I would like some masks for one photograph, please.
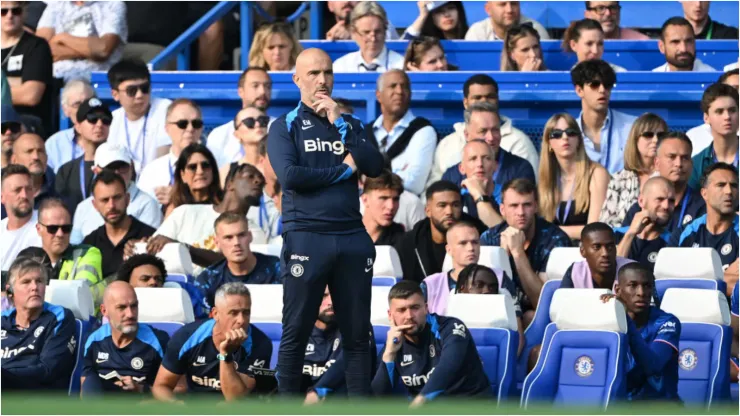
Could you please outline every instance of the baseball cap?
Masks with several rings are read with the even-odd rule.
[[[432,1],[426,4],[428,5],[426,6],[429,11],[432,11],[437,9],[445,5],[451,1]]]
[[[112,117],[112,114],[108,106],[102,102],[99,98],[95,97],[91,97],[91,98],[81,103],[78,109],[76,116],[78,122],[81,122],[85,120],[88,114],[95,112],[100,112]]]
[[[105,168],[115,162],[123,162],[131,165],[131,158],[130,154],[126,148],[119,145],[108,143],[107,142],[100,145],[95,152],[94,161],[94,165],[101,168]]]
[[[22,123],[20,117],[11,104],[2,104],[0,111],[0,122],[4,124],[4,123],[8,123],[12,122],[17,123]]]

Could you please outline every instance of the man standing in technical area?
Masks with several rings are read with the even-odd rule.
[[[359,207],[357,180],[358,171],[370,177],[380,176],[384,163],[383,157],[367,138],[363,124],[351,115],[340,113],[336,102],[331,99],[334,77],[331,58],[320,49],[307,49],[298,56],[293,80],[301,92],[301,101],[297,107],[273,122],[267,142],[268,156],[283,189],[282,206],[284,231],[281,270],[284,288],[283,329],[277,364],[278,391],[282,394],[296,395],[300,393],[304,355],[308,339],[315,323],[325,288],[328,284],[337,317],[345,355],[347,388],[350,396],[366,396],[370,394],[371,360],[367,346],[370,329],[370,306],[372,271],[375,255],[374,245],[363,225]]]

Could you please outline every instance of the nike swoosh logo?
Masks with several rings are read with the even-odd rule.
[[[305,355],[308,356],[306,355],[311,355],[315,353],[315,351],[313,352],[306,352]]]
[[[206,365],[208,363],[193,363],[193,365],[192,363],[193,367],[198,367]]]
[[[96,359],[96,364],[98,364],[103,363],[108,361],[108,359],[102,359],[104,360],[98,359]]]
[[[313,125],[311,126],[302,126],[302,130],[306,130],[314,127]]]
[[[366,273],[371,271],[373,268],[371,265],[369,268],[365,268],[365,271]]]
[[[413,361],[409,362],[403,362],[399,365],[402,367],[404,367],[414,363]]]

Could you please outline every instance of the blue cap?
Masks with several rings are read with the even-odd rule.
[[[2,104],[0,111],[0,122],[4,124],[4,123],[13,122],[21,124],[22,122],[21,118],[15,110],[12,105],[8,104]]]

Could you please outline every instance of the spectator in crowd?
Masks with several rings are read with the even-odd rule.
[[[2,103],[1,115],[2,119],[1,123],[2,127],[2,144],[0,158],[1,166],[3,169],[10,164],[10,159],[12,152],[12,147],[15,140],[23,133],[28,132],[18,115],[10,104]]]
[[[453,1],[428,1],[418,1],[419,15],[409,27],[407,27],[402,37],[404,39],[413,39],[421,37],[430,37],[438,39],[455,40],[463,40],[469,29],[466,16],[465,10],[461,2]]]
[[[442,180],[430,186],[426,191],[426,206],[425,211],[427,218],[417,223],[412,230],[406,232],[395,246],[400,258],[404,279],[420,282],[432,274],[441,272],[446,252],[446,233],[452,225],[463,219],[472,220],[480,232],[485,231],[485,226],[477,220],[463,213],[460,190],[454,183]]]
[[[135,218],[148,228],[159,227],[162,221],[162,213],[156,201],[150,196],[142,192],[133,181],[132,162],[131,156],[126,149],[120,146],[104,143],[96,150],[94,171],[96,175],[91,186],[91,196],[87,198],[78,205],[73,218],[73,224],[72,242],[78,242],[109,221],[107,214],[121,215],[127,214]],[[112,200],[99,205],[100,201],[96,200],[94,190],[97,177],[104,170],[108,170],[121,177],[124,187],[121,194],[116,197],[126,197],[124,211],[118,212],[124,200]],[[113,201],[116,206],[110,211],[104,206]],[[121,221],[125,217],[120,217]]]
[[[11,159],[11,164],[23,165],[27,168],[31,176],[32,186],[32,190],[34,198],[34,209],[38,209],[39,204],[47,198],[57,196],[54,186],[55,180],[55,176],[53,172],[47,165],[47,156],[43,140],[39,135],[32,133],[23,133],[13,143]],[[5,209],[3,206],[3,219],[5,215]]]
[[[688,186],[689,179],[692,168],[692,161],[690,157],[692,146],[690,141],[684,133],[674,131],[670,131],[659,137],[658,142],[655,163],[655,170],[662,177],[673,183],[676,201],[675,211],[666,230],[672,233],[698,218],[706,213],[705,202],[697,191]],[[633,216],[642,210],[637,202],[628,211],[621,226],[629,226],[632,222]]]
[[[714,139],[711,127],[708,123],[704,123],[693,128],[686,132],[687,135],[693,143],[693,150],[692,157],[704,150],[708,147],[712,145]],[[728,70],[720,76],[717,82],[723,84],[733,86],[737,91],[740,78],[738,68]]]
[[[74,128],[78,136],[78,141],[83,150],[83,155],[64,164],[59,168],[55,182],[55,189],[58,194],[66,196],[73,214],[79,203],[86,199],[90,194],[91,185],[94,174],[92,169],[94,165],[94,159],[97,148],[108,140],[112,119],[112,115],[107,105],[97,98],[93,97],[81,104],[77,112]]]
[[[429,313],[427,309],[422,291],[417,282],[409,281],[402,281],[393,286],[388,294],[389,304],[388,314],[391,325],[387,335],[387,341],[380,354],[383,364],[378,365],[376,374],[372,382],[372,390],[375,395],[390,394],[396,381],[396,373],[400,375],[409,397],[414,397],[410,407],[418,407],[441,394],[446,396],[491,397],[492,393],[490,383],[485,373],[472,336],[462,321],[455,318]],[[423,377],[415,377],[419,374],[427,375]]]
[[[402,237],[405,232],[404,226],[394,221],[399,209],[400,196],[403,192],[403,181],[399,176],[385,169],[378,178],[368,178],[364,180],[361,202],[364,208],[362,221],[368,234],[373,241],[375,245],[387,245],[394,246]]]
[[[528,25],[515,25],[507,30],[506,35],[504,39],[500,62],[500,71],[519,71],[526,72],[547,70],[543,60],[542,52],[539,35],[535,29]]]
[[[403,56],[394,51],[389,50],[386,46],[386,34],[388,27],[388,21],[385,10],[376,1],[364,1],[358,3],[353,9],[350,15],[350,26],[352,33],[352,38],[361,50],[342,56],[333,63],[333,72],[384,72],[394,69],[402,70],[404,63]]]
[[[545,28],[539,23],[521,14],[520,6],[520,2],[516,1],[487,1],[484,8],[490,18],[474,23],[465,35],[465,40],[481,41],[498,40],[504,40],[509,29],[515,25],[531,24],[532,28],[539,34],[539,38],[543,40],[548,40],[550,38]]]
[[[438,141],[435,129],[427,119],[415,116],[410,109],[411,89],[411,84],[407,74],[400,69],[396,69],[380,75],[377,81],[376,97],[380,104],[381,114],[372,124],[372,129],[375,141],[393,172],[402,178],[405,189],[417,195],[421,195],[430,172],[434,150]]]
[[[75,363],[75,349],[79,347],[74,315],[71,311],[60,306],[44,302],[47,283],[49,279],[48,271],[37,259],[23,258],[14,262],[10,270],[6,289],[13,308],[2,313],[1,327],[3,336],[2,375],[5,390],[56,390],[66,394]]]
[[[183,150],[193,144],[199,144],[202,138],[203,126],[202,113],[200,107],[194,102],[184,97],[171,102],[167,109],[165,129],[172,142],[168,154],[159,157],[147,165],[140,173],[137,187],[156,200],[161,206],[167,206],[170,202],[170,198],[175,179],[174,173],[178,159]]]
[[[740,220],[738,214],[738,175],[737,168],[723,162],[719,162],[706,169],[701,181],[701,195],[706,203],[706,214],[693,220],[682,229],[674,232],[671,242],[674,247],[710,247],[715,249],[720,256],[723,267],[728,288],[727,295],[730,296],[732,286],[737,283],[738,273],[738,224]]]
[[[222,186],[229,171],[237,166],[245,163],[257,166],[260,160],[259,147],[262,141],[266,139],[270,119],[264,111],[254,106],[247,106],[240,110],[236,115],[233,121],[235,128],[234,135],[239,141],[241,145],[240,153],[241,159],[227,164],[221,165],[219,172]]]
[[[260,198],[259,210],[250,210],[247,214],[247,218],[252,236],[252,243],[257,244],[282,244],[282,218],[280,205],[281,199],[281,187],[267,155],[267,145],[266,139],[261,141],[258,147],[259,158],[256,167],[263,175],[265,182],[263,194]]]
[[[605,35],[601,24],[595,20],[586,18],[578,21],[572,21],[563,36],[562,48],[565,53],[575,53],[577,60],[576,64],[589,60],[601,60],[604,52],[604,41]],[[627,70],[617,65],[608,63],[615,72],[624,72]]]
[[[82,155],[84,151],[80,144],[80,141],[74,127],[59,131],[50,136],[46,141],[45,145],[48,158],[48,165],[56,173],[62,165]],[[61,105],[64,115],[70,119],[73,125],[76,118],[77,111],[82,103],[87,101],[95,95],[93,88],[88,81],[79,79],[73,79],[66,83],[62,91],[61,98]]]
[[[497,162],[491,147],[483,139],[473,139],[467,143],[463,150],[463,159],[459,166],[459,171],[465,179],[461,180],[463,210],[468,214],[480,220],[488,227],[492,227],[502,222],[502,217],[498,214],[501,184],[496,184],[494,180],[494,170]]]
[[[106,278],[115,274],[120,268],[124,260],[124,247],[129,240],[139,240],[153,235],[156,230],[151,226],[139,220],[135,215],[128,213],[128,209],[132,204],[132,198],[127,190],[126,183],[122,177],[110,168],[104,168],[93,181],[92,192],[92,203],[104,222],[99,228],[95,229],[85,236],[83,243],[96,247],[101,251],[103,262],[102,273]]]
[[[615,236],[613,230],[604,223],[594,222],[583,228],[580,237],[581,242],[580,253],[585,259],[574,263],[565,271],[559,288],[613,289],[617,282],[617,274],[620,268],[633,261],[617,255],[617,250]]]
[[[403,68],[407,71],[423,71],[427,72],[457,70],[457,67],[450,65],[447,61],[444,50],[438,38],[426,37],[421,38],[415,38],[409,42],[404,58],[404,63]]]
[[[612,89],[616,81],[616,74],[609,64],[602,60],[589,60],[577,64],[571,71],[571,78],[576,93],[581,100],[581,112],[577,119],[578,126],[582,133],[586,153],[592,161],[600,163],[611,175],[624,168],[624,150],[631,127],[636,117],[609,108]]]
[[[701,62],[696,56],[696,47],[694,30],[690,22],[682,17],[674,17],[667,20],[661,28],[660,38],[658,44],[660,52],[666,57],[666,63],[654,69],[653,72],[696,71],[700,72],[715,71],[714,68]]]
[[[620,27],[621,11],[621,6],[618,1],[585,1],[586,10],[584,12],[584,17],[598,21],[601,25],[604,33],[607,39],[636,40],[648,40],[649,37],[635,30]]]
[[[7,271],[20,252],[29,247],[40,247],[42,243],[40,238],[36,231],[36,226],[38,219],[37,211],[34,210],[34,197],[32,181],[30,173],[26,167],[19,165],[10,165],[2,169],[2,177],[0,191],[3,206],[7,209],[8,216],[0,221],[0,229],[2,233],[0,240],[0,253],[2,253],[2,271]]]
[[[295,67],[296,59],[298,55],[303,49],[301,45],[293,32],[293,28],[290,24],[282,22],[277,22],[264,25],[255,32],[248,58],[250,67],[261,67],[271,71],[293,71]]]
[[[493,202],[500,204],[500,190],[502,185],[513,178],[526,178],[534,182],[536,177],[530,165],[522,158],[514,155],[501,148],[501,130],[500,126],[501,120],[496,104],[485,102],[478,102],[468,106],[464,113],[465,127],[463,133],[464,139],[468,143],[474,140],[483,140],[488,146],[492,152],[493,170],[492,178],[493,182],[493,194],[487,195],[494,197]],[[447,169],[442,177],[443,180],[448,180],[462,187],[467,177],[463,165],[472,161],[464,159],[463,146],[461,162]],[[469,166],[469,170],[475,170],[475,166]]]
[[[264,180],[258,170],[250,165],[242,165],[227,177],[224,198],[219,204],[189,204],[183,205],[174,210],[170,216],[166,218],[153,238],[141,240],[147,242],[147,254],[158,254],[167,243],[178,242],[186,245],[188,249],[194,264],[207,267],[223,259],[222,254],[215,252],[217,248],[215,241],[214,223],[220,214],[227,212],[235,212],[245,217],[250,207],[258,206],[264,184]],[[130,240],[126,245],[124,257],[132,256],[134,244],[138,241]]]
[[[738,373],[740,370],[740,366],[738,363],[738,342],[740,330],[740,285],[735,283],[731,298],[731,327],[733,332],[732,351],[730,371],[730,382],[738,382]]]
[[[142,172],[144,167],[158,157],[166,154],[171,141],[165,128],[167,120],[167,113],[171,100],[151,96],[151,76],[145,63],[137,60],[122,60],[111,68],[108,72],[108,79],[111,89],[112,98],[121,105],[113,113],[113,122],[111,126],[111,142],[126,147],[134,158],[134,164],[136,172]]]
[[[626,375],[627,383],[627,395],[632,401],[655,400],[676,402],[680,400],[677,392],[679,359],[678,348],[681,332],[681,323],[674,315],[664,312],[657,306],[652,306],[651,301],[655,294],[655,278],[651,271],[639,263],[631,263],[620,269],[614,295],[601,295],[604,301],[614,297],[624,305],[627,313],[627,333],[629,353],[635,362]],[[650,382],[655,379],[660,379],[660,383]]]
[[[13,105],[19,114],[36,119],[34,124],[40,124],[47,135],[52,132],[52,96],[53,92],[52,59],[51,50],[46,40],[24,30],[23,23],[27,2],[17,1],[2,1],[2,29],[0,33],[0,46],[2,50],[2,69],[10,86]]]
[[[666,230],[675,209],[675,193],[672,183],[663,177],[653,177],[646,181],[638,202],[642,210],[634,216],[631,224],[627,227],[619,227],[614,229],[617,245],[617,255],[624,258],[628,258],[639,262],[652,271],[660,249],[667,247],[672,234]]]
[[[214,305],[214,299],[217,289],[225,284],[234,282],[244,284],[268,284],[279,283],[280,273],[280,258],[250,251],[251,235],[246,218],[239,214],[232,212],[225,212],[217,218],[214,225],[216,246],[226,259],[205,269],[197,278],[194,284],[205,294],[204,301],[205,309],[210,310]]]
[[[426,218],[424,205],[418,196],[404,189],[399,196],[398,208],[392,222],[402,225],[405,230],[410,230],[420,221]],[[363,175],[360,175],[359,188],[361,192],[364,188],[364,182],[367,178]],[[360,196],[360,212],[364,215],[365,206]]]
[[[247,67],[242,73],[239,79],[237,92],[242,102],[242,108],[253,106],[266,113],[271,101],[272,87],[272,82],[269,75],[263,67]],[[207,139],[207,145],[218,161],[218,166],[222,166],[240,159],[242,146],[240,141],[235,135],[235,131],[239,126],[232,120],[213,129]],[[274,118],[269,118],[271,123]],[[238,114],[234,119],[238,119]]]
[[[738,90],[722,83],[717,83],[710,86],[704,91],[701,103],[705,123],[709,125],[712,138],[711,144],[692,158],[693,169],[689,184],[691,188],[698,189],[701,177],[706,168],[715,163],[722,162],[729,164],[737,168],[739,155],[738,146]]]
[[[684,18],[690,22],[697,39],[704,39],[708,40],[719,39],[729,39],[731,40],[738,39],[739,33],[737,28],[725,25],[719,22],[712,20],[709,15],[710,1],[681,1],[684,14]]]
[[[517,284],[516,292],[510,294],[518,300],[522,310],[523,326],[526,328],[534,317],[534,309],[538,303],[543,284],[547,279],[546,266],[553,247],[571,247],[570,238],[557,226],[537,215],[538,207],[536,186],[532,181],[525,179],[515,179],[506,183],[502,191],[502,202],[500,208],[504,222],[484,232],[481,237],[481,246],[499,246],[505,249],[509,255],[513,275],[512,278]]]
[[[112,283],[105,289],[101,311],[108,321],[89,336],[84,346],[84,365],[81,380],[81,397],[92,397],[108,392],[128,392],[143,393],[151,388],[160,366],[169,340],[168,333],[138,321],[138,299],[133,287],[125,282],[117,281]]]
[[[548,221],[560,226],[571,239],[578,240],[585,224],[597,222],[605,199],[610,178],[609,174],[604,167],[588,158],[581,133],[576,120],[567,113],[559,113],[552,116],[545,125],[542,141],[538,189],[540,213]]]
[[[208,4],[186,2],[182,1],[166,3],[148,2],[136,2],[126,1],[126,21],[128,32],[128,38],[123,53],[123,59],[140,59],[146,62],[150,62],[168,46],[172,43],[195,22],[194,13],[189,13],[191,8],[205,8]],[[202,57],[203,38],[207,38],[212,27],[208,27],[200,36],[196,43],[198,48],[196,54],[198,58]],[[173,59],[156,69],[172,71],[177,70],[176,59]],[[201,70],[217,70],[218,66],[214,68],[203,68],[200,64],[195,67]],[[213,54],[218,45],[209,44]],[[223,24],[220,20],[212,25]]]
[[[453,125],[454,132],[442,139],[436,149],[434,159],[434,163],[428,185],[440,179],[446,170],[454,166],[461,161],[462,150],[467,140],[465,134],[467,123],[463,122],[458,122]],[[531,165],[536,176],[539,163],[539,156],[530,138],[520,130],[514,127],[511,119],[499,113],[500,124],[499,129],[501,138],[499,147],[514,155],[526,159]],[[498,94],[498,85],[490,76],[483,74],[476,74],[467,79],[463,87],[463,105],[466,110],[473,104],[480,102],[485,102],[493,104],[498,108],[499,101]],[[476,128],[470,131],[474,133],[473,138],[480,138]],[[479,117],[471,112],[471,119]]]
[[[227,401],[234,401],[250,393],[256,386],[253,363],[259,360],[269,364],[272,353],[272,344],[269,338],[255,326],[250,324],[250,315],[252,302],[250,292],[243,283],[234,282],[223,285],[216,291],[215,302],[211,319],[191,323],[178,330],[172,337],[167,347],[165,355],[152,389],[152,393],[155,399],[166,402],[179,402],[175,395],[175,390],[181,377],[185,376],[189,393],[208,392],[221,392]]]
[[[218,204],[223,199],[223,193],[220,183],[219,173],[214,156],[203,144],[190,144],[182,150],[176,164],[174,174],[174,183],[170,192],[170,200],[165,209],[165,218],[169,216],[178,206],[189,204]]]
[[[637,201],[643,185],[654,173],[655,161],[658,139],[661,135],[668,131],[668,127],[665,121],[659,116],[652,113],[645,113],[636,119],[630,131],[624,154],[624,168],[613,175],[609,183],[605,200],[598,220],[614,227],[619,227],[622,223],[627,212]]]
[[[73,78],[89,78],[92,71],[106,71],[122,58],[124,44],[127,42],[126,7],[123,1],[80,3],[72,1],[49,2],[40,19],[35,33],[40,37],[46,39],[49,43],[54,61],[53,69],[55,78],[61,78],[67,81]]]
[[[361,2],[355,1],[327,1],[327,8],[335,19],[328,19],[327,22],[330,27],[326,32],[326,40],[351,40],[352,36],[352,28],[350,22],[352,12],[356,5]],[[397,30],[388,20],[385,35],[387,40],[395,40],[399,38]]]

